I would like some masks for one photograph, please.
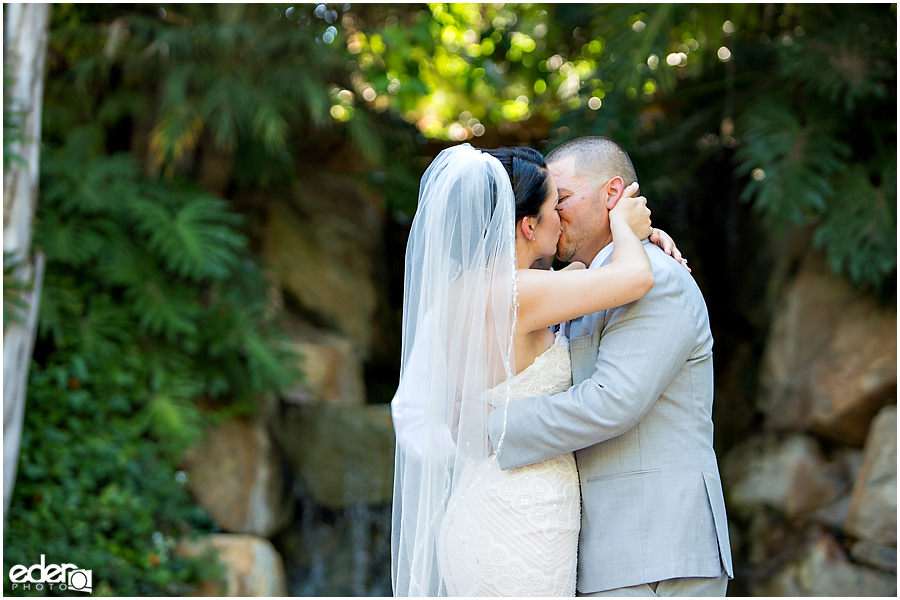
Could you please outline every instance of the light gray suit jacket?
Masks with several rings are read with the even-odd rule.
[[[574,386],[562,394],[517,400],[508,405],[506,433],[502,437],[502,419],[489,419],[489,433],[503,469],[527,465],[575,450],[582,495],[582,521],[578,561],[578,590],[585,594],[674,578],[719,576],[724,571],[734,578],[723,495],[713,443],[712,403],[713,397],[712,339],[705,302],[697,285],[684,268],[654,245],[644,242],[654,271],[655,285],[645,297],[633,303],[573,320],[569,330]]]

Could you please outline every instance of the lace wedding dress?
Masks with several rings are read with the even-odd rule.
[[[447,594],[453,596],[575,596],[577,547],[580,524],[580,501],[579,482],[574,455],[566,454],[543,462],[502,472],[494,456],[466,462],[456,490],[450,497],[438,540],[438,558]],[[487,393],[494,397],[516,399],[561,392],[573,385],[567,339],[558,333],[551,347],[535,359],[534,363],[514,377]]]

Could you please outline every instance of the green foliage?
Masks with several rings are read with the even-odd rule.
[[[557,64],[548,60],[555,54],[554,37],[547,27],[552,24],[547,7],[535,4],[508,5],[448,4],[435,3],[427,6],[412,5],[402,10],[395,6],[355,5],[351,18],[343,22],[347,48],[355,58],[360,70],[352,78],[352,94],[374,111],[395,110],[427,136],[459,141],[482,135],[487,127],[524,121],[537,116],[553,120],[573,99],[568,69],[578,73],[592,69],[596,65],[589,60],[567,66],[560,74]]]
[[[71,64],[71,70],[50,86],[71,104],[49,107],[54,120],[62,124],[77,111],[89,110],[85,100],[72,98],[76,90],[83,90],[97,105],[95,113],[108,125],[127,117],[151,121],[149,148],[157,164],[168,174],[188,172],[197,149],[207,141],[221,152],[233,153],[241,146],[257,141],[270,159],[288,149],[291,132],[328,129],[347,121],[346,134],[360,149],[364,159],[379,165],[384,151],[372,134],[364,110],[344,110],[337,94],[349,76],[347,55],[330,36],[333,46],[322,41],[334,19],[315,15],[316,5],[228,4],[185,4],[177,5],[138,5],[121,12],[113,27],[104,23],[110,18],[76,10],[77,17],[54,29],[50,47]],[[159,104],[148,110],[147,98],[158,96]]]
[[[86,162],[64,151],[45,157],[43,173],[46,177],[36,225],[35,241],[43,247],[48,264],[39,330],[57,347],[84,352],[89,367],[102,368],[122,346],[135,352],[146,347],[150,366],[160,360],[160,381],[179,381],[188,373],[208,373],[192,394],[173,394],[173,398],[204,395],[251,403],[256,394],[286,386],[294,376],[279,365],[287,357],[275,350],[276,344],[258,342],[275,334],[275,328],[266,306],[268,283],[247,251],[245,239],[237,230],[241,220],[224,203],[185,183],[170,184],[145,180],[128,154],[105,156]],[[262,361],[268,368],[250,370],[250,360]],[[170,356],[179,356],[184,364],[176,364]]]
[[[897,260],[888,235],[864,240],[861,218],[878,214],[896,224],[894,211],[884,212],[876,198],[895,196],[896,166],[883,158],[896,155],[896,10],[895,6],[827,5],[677,4],[473,5],[435,4],[401,11],[394,7],[359,8],[346,28],[348,50],[357,57],[361,75],[353,79],[353,91],[377,111],[392,108],[428,136],[459,141],[476,138],[490,126],[531,138],[519,121],[544,118],[554,125],[551,146],[580,135],[602,135],[615,139],[632,155],[650,197],[705,192],[698,175],[704,165],[732,155],[732,171],[743,195],[769,223],[811,225],[833,264],[860,286],[878,288],[890,281]],[[838,196],[851,172],[866,172],[876,192],[861,187],[855,217],[841,218],[846,202]]]
[[[201,580],[221,578],[222,570],[215,560],[187,559],[172,554],[177,539],[216,530],[215,523],[191,499],[178,478],[173,454],[162,451],[136,416],[147,408],[146,393],[140,393],[143,357],[127,352],[102,369],[89,370],[83,356],[72,352],[59,352],[51,363],[32,367],[15,490],[4,528],[4,573],[17,563],[27,567],[40,562],[43,553],[48,564],[70,563],[92,571],[94,594],[124,596],[185,595]],[[60,595],[59,590],[13,589],[6,578],[3,592],[8,595]]]
[[[813,227],[816,246],[824,248],[832,267],[861,287],[876,289],[889,285],[896,270],[896,208],[887,199],[896,198],[896,7],[884,5],[624,5],[560,5],[557,16],[571,27],[576,40],[556,49],[571,64],[593,59],[598,67],[580,80],[580,95],[590,106],[568,112],[558,122],[554,144],[579,135],[604,135],[617,140],[631,155],[650,198],[675,193],[722,193],[706,189],[697,176],[704,164],[730,165],[742,198],[769,222],[780,227],[791,224]]]
[[[130,154],[103,155],[90,151],[95,131],[87,128],[74,131],[66,147],[44,152],[42,190],[36,219],[35,244],[43,248],[47,259],[35,362],[32,367],[18,478],[5,530],[5,568],[39,561],[40,554],[94,570],[95,586],[113,595],[152,595],[188,593],[190,584],[215,575],[208,561],[179,559],[169,553],[174,539],[215,527],[175,479],[180,452],[198,439],[207,423],[219,416],[254,412],[261,396],[278,391],[297,377],[279,340],[274,313],[266,305],[268,285],[238,229],[242,221],[222,202],[183,182],[164,183],[143,178]]]
[[[869,176],[859,167],[837,179],[831,205],[815,234],[813,242],[816,246],[825,248],[827,257],[834,271],[846,273],[853,282],[877,288],[896,271],[897,234],[896,225],[896,181],[886,181],[881,187],[873,185]],[[887,168],[883,176],[896,178],[896,168]]]
[[[826,198],[833,196],[832,178],[846,169],[844,161],[850,157],[850,150],[835,134],[835,127],[833,123],[820,122],[804,127],[790,105],[773,101],[753,105],[737,124],[737,130],[743,132],[742,143],[734,156],[740,163],[735,172],[738,176],[751,175],[742,193],[742,199],[756,198],[754,208],[782,224],[790,221],[801,225],[814,220],[826,211]]]
[[[882,5],[624,4],[434,4],[275,5],[271,4],[53,5],[42,127],[42,181],[34,241],[47,255],[35,363],[32,367],[19,474],[5,529],[4,567],[37,562],[40,554],[93,570],[98,593],[122,595],[178,594],[212,573],[208,562],[172,557],[169,541],[216,527],[191,501],[177,478],[177,458],[213,418],[253,411],[258,399],[290,383],[295,378],[277,341],[276,317],[266,304],[268,286],[242,233],[253,230],[223,202],[179,178],[192,175],[207,152],[224,156],[230,184],[242,191],[279,190],[294,182],[297,157],[319,164],[347,139],[362,163],[348,170],[380,194],[391,212],[413,214],[426,139],[479,142],[501,135],[528,143],[549,132],[551,146],[580,135],[607,135],[622,144],[633,158],[647,196],[656,199],[681,194],[720,196],[701,177],[705,166],[727,168],[743,198],[773,225],[809,225],[832,266],[863,287],[882,288],[896,275],[896,7]],[[4,98],[4,167],[20,160],[12,150],[23,138],[16,105]],[[15,258],[4,255],[4,324],[24,307],[19,299],[28,286],[12,279]],[[164,183],[145,174],[165,173]]]
[[[894,15],[885,10],[883,15],[871,10],[845,11],[845,7],[834,7],[834,13],[824,12],[829,17],[818,23],[821,27],[786,44],[784,37],[779,49],[778,75],[782,80],[802,82],[812,95],[851,114],[858,106],[866,107],[870,102],[888,100],[897,93],[889,84],[896,76],[896,9],[891,9]]]

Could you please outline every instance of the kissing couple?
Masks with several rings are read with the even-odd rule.
[[[646,199],[637,195],[636,174],[627,153],[608,138],[573,139],[544,157],[533,148],[476,149],[465,143],[442,151],[424,174],[406,253],[400,383],[391,407],[397,439],[392,524],[392,583],[395,596],[723,596],[733,572],[723,494],[713,444],[713,345],[705,302],[670,236],[651,228]],[[571,266],[559,271],[531,269],[536,260],[554,255]]]

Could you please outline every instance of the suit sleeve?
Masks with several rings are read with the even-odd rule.
[[[690,308],[684,282],[669,266],[656,260],[654,266],[656,284],[644,298],[614,310],[603,333],[593,376],[560,394],[521,399],[509,403],[506,414],[491,415],[488,424],[490,438],[497,452],[502,470],[530,464],[590,446],[623,434],[639,423],[689,359],[695,345],[697,317]]]

